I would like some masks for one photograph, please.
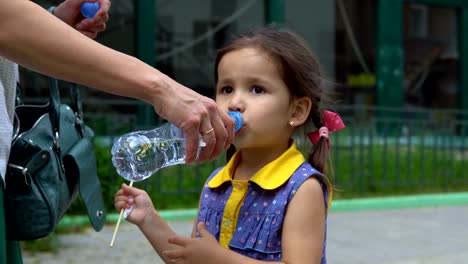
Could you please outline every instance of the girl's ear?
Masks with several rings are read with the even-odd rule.
[[[294,126],[299,126],[305,123],[306,122],[312,107],[312,103],[309,97],[302,97],[300,98],[296,98],[293,103],[292,108],[292,113],[289,122],[293,121]]]

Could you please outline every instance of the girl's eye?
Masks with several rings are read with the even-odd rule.
[[[251,91],[254,93],[259,93],[257,94],[262,93],[264,92],[264,88],[259,86],[254,86],[255,87],[252,87]]]
[[[226,87],[222,87],[220,90],[220,93],[227,94],[232,93],[233,89],[233,88],[229,86],[224,86]]]

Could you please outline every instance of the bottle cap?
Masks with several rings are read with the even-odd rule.
[[[235,132],[237,132],[242,128],[244,124],[243,123],[243,118],[241,113],[239,112],[232,111],[228,112],[228,114],[230,117],[234,119],[235,125]]]
[[[89,18],[93,18],[96,14],[100,7],[99,3],[97,2],[84,2],[81,7],[81,12],[84,17]]]

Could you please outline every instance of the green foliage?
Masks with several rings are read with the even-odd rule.
[[[388,146],[373,144],[339,147],[334,147],[331,152],[334,169],[335,198],[378,196],[432,192],[440,192],[462,190],[468,189],[468,180],[466,176],[466,165],[468,161],[468,155],[455,149],[424,147],[408,147],[403,145],[393,144]],[[199,193],[207,177],[218,167],[224,164],[225,158],[223,154],[216,161],[193,165],[178,165],[162,169],[148,179],[133,184],[137,187],[146,190],[158,210],[190,208],[195,208],[198,204]],[[96,145],[96,156],[99,176],[107,213],[116,213],[113,203],[113,197],[125,180],[116,174],[111,161],[110,148]],[[75,202],[66,214],[87,214],[84,205],[80,200]]]
[[[380,196],[468,190],[468,179],[466,169],[468,162],[468,153],[453,148],[441,147],[409,147],[396,144],[389,146],[373,144],[367,145],[361,145],[341,147],[334,145],[331,152],[334,169],[334,199],[346,198]],[[156,208],[160,210],[191,208],[197,207],[200,191],[207,177],[218,167],[225,164],[225,156],[220,156],[217,160],[201,164],[172,166],[161,170],[154,175],[144,181],[135,183],[136,187],[146,190],[149,194]],[[96,144],[96,156],[98,171],[106,209],[108,213],[117,213],[114,208],[113,201],[114,194],[125,180],[117,174],[112,166],[110,148]],[[28,251],[53,251],[57,249],[57,236],[53,234],[46,238],[35,241],[22,242],[23,248]],[[78,198],[66,213],[85,215],[86,210],[82,201]],[[57,229],[55,233],[80,232],[84,227],[67,227]]]
[[[200,191],[207,177],[212,173],[214,169],[223,164],[225,158],[222,154],[217,160],[201,164],[189,165],[178,165],[162,169],[144,181],[134,183],[135,187],[146,190],[152,199],[157,209],[163,210],[166,209],[172,209],[193,208],[197,206]],[[100,180],[106,211],[109,213],[115,213],[114,202],[114,195],[120,188],[123,182],[128,183],[126,180],[116,174],[115,170],[112,165],[110,148],[101,146],[95,143],[96,158],[98,174]],[[82,200],[78,198],[67,211],[68,215],[86,214],[86,209]]]
[[[424,192],[441,192],[468,189],[468,179],[465,171],[468,160],[468,154],[463,158],[462,152],[452,148],[433,148],[417,146],[410,147],[395,145],[390,146],[372,145],[368,146],[341,148],[332,153],[335,167],[335,186],[343,191],[338,192],[339,197],[345,197],[405,194],[408,193],[412,194]]]
[[[28,241],[21,241],[21,246],[22,250],[30,252],[46,252],[57,253],[57,252],[59,248],[59,243],[58,236],[54,233],[52,233],[52,234],[44,238]]]
[[[166,168],[161,170],[150,178],[143,182],[136,184],[137,187],[144,189],[149,193],[157,209],[161,210],[170,209],[195,208],[198,206],[198,201],[200,192],[207,178],[216,168],[222,164],[221,161],[224,157],[220,157],[217,161],[189,166],[185,165],[180,165]]]

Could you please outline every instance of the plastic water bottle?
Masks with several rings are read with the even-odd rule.
[[[178,164],[184,164],[186,155],[186,143],[182,130],[170,123],[166,123],[161,126],[152,130],[131,132],[122,136],[115,141],[111,150],[112,156],[112,162],[119,175],[127,180],[136,182],[146,179],[162,168]],[[237,112],[227,112],[235,120],[235,131],[237,132],[243,125],[243,119],[241,113]],[[207,146],[201,138],[199,147]]]
[[[100,4],[97,2],[84,2],[81,7],[81,9],[80,9],[83,16],[87,18],[93,18],[96,14],[100,7]]]

